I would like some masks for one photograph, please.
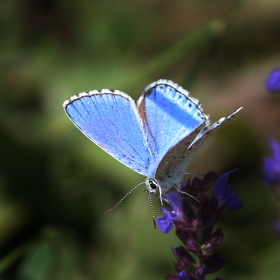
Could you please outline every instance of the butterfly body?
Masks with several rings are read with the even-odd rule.
[[[162,194],[168,192],[171,187],[179,189],[186,167],[197,149],[213,132],[225,122],[232,118],[241,108],[229,116],[222,119],[210,126],[208,116],[204,114],[197,99],[190,97],[189,92],[171,81],[167,80],[159,80],[146,87],[136,106],[134,100],[127,94],[117,90],[110,90],[106,89],[80,93],[65,101],[63,105],[66,113],[73,123],[92,141],[122,163],[138,173],[147,177],[145,183],[149,193],[159,193],[160,199]]]

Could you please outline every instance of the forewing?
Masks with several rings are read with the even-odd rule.
[[[184,145],[190,145],[197,136],[199,132],[207,123],[207,116],[202,113],[198,100],[190,97],[188,92],[171,81],[165,80],[158,80],[147,87],[137,103],[141,119],[143,123],[144,130],[148,143],[153,155],[157,162],[161,161],[162,157],[174,146],[180,141],[184,141]]]
[[[100,91],[95,90],[86,93],[84,92],[74,96],[64,102],[63,106],[67,115],[71,120],[81,131],[84,134],[97,145],[122,163],[133,170],[141,174],[146,175],[151,161],[151,153],[149,149],[135,103],[127,94],[117,90],[113,91],[105,89]]]

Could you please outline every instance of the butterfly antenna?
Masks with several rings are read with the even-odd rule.
[[[154,210],[151,197],[151,193],[149,192],[148,191],[149,200],[151,208],[153,221],[154,228],[157,229],[157,226],[155,221],[155,217]]]
[[[106,214],[114,210],[124,199],[128,196],[137,188],[141,185],[145,183],[146,182],[143,182],[139,184],[134,187],[125,195],[124,196],[116,205],[106,211],[105,214]]]

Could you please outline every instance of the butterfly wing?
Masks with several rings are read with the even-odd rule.
[[[159,164],[162,162],[162,158],[166,155],[168,161],[174,161],[173,154],[167,152],[179,142],[184,146],[189,146],[197,136],[202,129],[208,124],[208,117],[204,115],[201,108],[200,108],[198,100],[190,97],[188,92],[171,81],[163,80],[158,80],[147,87],[137,103],[140,116],[142,121],[145,134],[151,151],[156,160],[151,166],[148,172],[148,177],[153,177]]]
[[[127,94],[117,90],[113,91],[105,89],[100,91],[95,90],[87,93],[84,92],[74,96],[64,102],[63,106],[67,115],[70,119],[81,131],[86,136],[97,145],[122,163],[133,170],[141,174],[146,175],[152,158],[150,150],[146,140],[142,126],[135,103]]]
[[[173,178],[173,176],[169,177],[170,175],[183,174],[187,165],[195,152],[201,144],[205,141],[222,125],[226,122],[233,118],[242,108],[240,108],[227,117],[222,118],[211,126],[209,125],[205,126],[198,134],[191,144],[186,146],[185,143],[185,139],[179,141],[176,145],[171,148],[163,158],[158,166],[156,173],[156,179],[159,181],[164,181],[169,179],[167,178]]]

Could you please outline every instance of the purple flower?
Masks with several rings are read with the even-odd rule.
[[[172,207],[173,211],[163,207],[161,208],[162,212],[166,214],[165,216],[161,216],[157,217],[157,224],[159,228],[163,233],[167,233],[171,231],[173,227],[173,220],[175,219],[179,220],[181,218],[182,210],[182,205],[183,203],[182,198],[179,193],[175,192],[171,192],[164,196],[164,197],[169,203]]]
[[[173,217],[175,217],[175,216],[174,212],[169,210],[169,209],[163,207],[162,206],[161,211],[167,215],[163,216],[160,216],[156,218],[156,221],[159,228],[163,233],[167,233],[171,231],[173,227]]]
[[[263,161],[262,166],[262,170],[264,174],[264,180],[266,184],[272,185],[275,187],[280,187],[280,146],[278,142],[276,140],[272,139],[268,139],[272,152],[272,156],[269,158],[264,158]]]
[[[221,229],[214,230],[214,226],[219,219],[221,211],[227,205],[230,210],[236,210],[243,206],[241,200],[237,198],[237,194],[235,190],[229,190],[228,177],[233,171],[225,173],[218,177],[215,172],[209,172],[201,179],[196,177],[191,181],[190,179],[187,183],[182,182],[180,192],[171,192],[163,196],[172,208],[170,209],[163,207],[162,210],[166,215],[157,217],[157,223],[159,228],[162,232],[167,233],[171,231],[174,225],[176,228],[176,234],[182,242],[184,246],[174,247],[172,249],[173,254],[176,259],[175,267],[177,274],[167,276],[167,280],[200,280],[205,279],[206,275],[217,271],[225,265],[225,259],[219,254],[220,245],[223,240],[223,233]]]
[[[214,187],[213,194],[217,199],[220,207],[227,205],[228,208],[233,211],[236,210],[240,209],[243,205],[241,200],[237,197],[237,193],[236,190],[233,190],[229,191],[230,186],[231,185],[227,184],[228,178],[230,174],[231,173],[237,170],[238,169],[236,169],[229,172],[225,173],[218,177],[215,183]]]
[[[266,81],[266,85],[267,89],[273,92],[276,92],[280,90],[280,68],[275,68],[277,69],[272,70],[268,76]]]

